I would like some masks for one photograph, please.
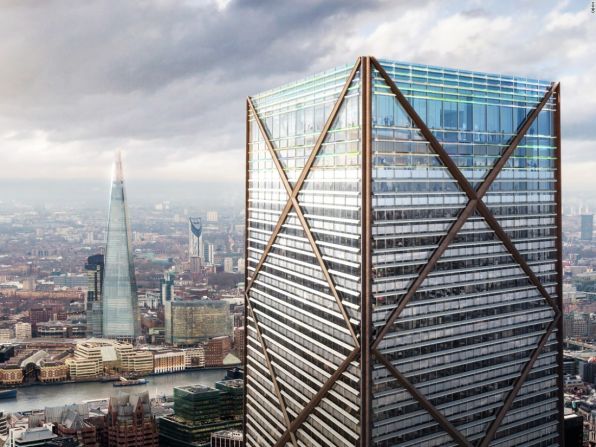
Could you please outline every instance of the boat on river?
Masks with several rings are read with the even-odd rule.
[[[148,383],[148,380],[143,378],[135,379],[127,379],[121,376],[120,381],[112,383],[114,387],[123,387],[127,386],[144,385]]]
[[[15,389],[7,389],[5,390],[0,390],[0,399],[13,399],[17,397],[17,390]]]

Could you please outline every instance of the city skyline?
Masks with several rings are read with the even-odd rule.
[[[46,0],[5,0],[0,11],[0,287],[0,447],[46,443],[54,447],[562,447],[596,447],[596,151],[596,0],[306,0],[298,2],[271,0]]]

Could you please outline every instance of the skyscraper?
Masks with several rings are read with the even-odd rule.
[[[108,225],[103,293],[103,336],[107,338],[126,339],[133,339],[140,335],[140,319],[137,298],[137,291],[133,259],[130,229],[124,183],[121,155],[118,151],[116,158],[112,182]]]
[[[583,241],[591,241],[593,237],[593,225],[594,227],[593,220],[593,214],[582,214],[581,217],[580,239]]]
[[[245,438],[247,447],[266,446],[551,446],[562,445],[562,390],[560,105],[559,84],[532,79],[362,58],[353,66],[343,66],[249,98],[247,102],[246,289],[247,319]]]
[[[104,270],[104,256],[101,254],[96,254],[88,257],[85,269],[87,273],[88,281],[86,301],[87,333],[88,337],[101,337],[103,328],[102,290]]]
[[[204,256],[204,252],[202,232],[202,222],[201,218],[195,217],[189,217],[189,261],[192,261],[193,257],[199,257],[203,261]]]

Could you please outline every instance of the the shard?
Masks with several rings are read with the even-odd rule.
[[[103,313],[103,336],[107,338],[124,339],[132,340],[140,335],[140,323],[136,284],[131,243],[131,236],[124,184],[121,155],[117,152],[112,180],[105,261]]]

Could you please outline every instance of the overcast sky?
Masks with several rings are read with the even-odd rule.
[[[109,176],[114,149],[123,149],[128,182],[230,182],[242,185],[245,97],[339,64],[351,63],[361,55],[484,71],[524,75],[562,82],[564,173],[564,186],[567,192],[593,190],[596,185],[596,29],[596,14],[591,13],[591,1],[497,0],[442,1],[304,0],[297,1],[157,0],[153,1],[3,0],[0,6],[0,179],[15,185],[87,179],[101,181]]]

